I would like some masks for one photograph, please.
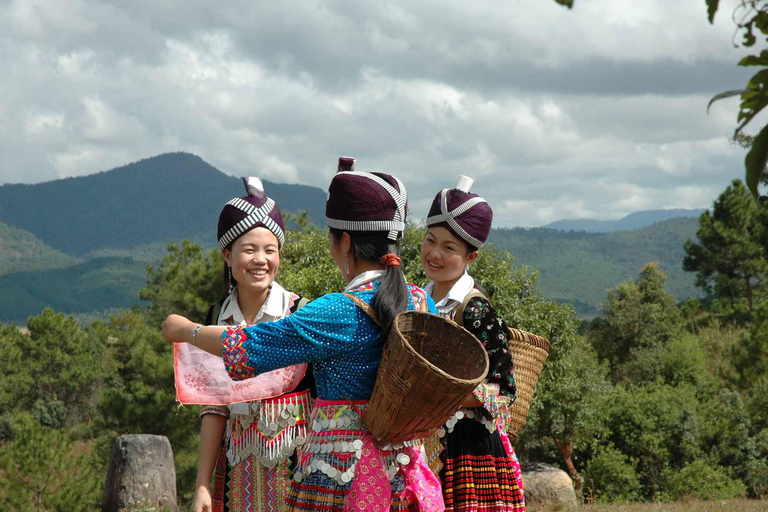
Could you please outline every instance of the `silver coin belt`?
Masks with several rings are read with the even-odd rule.
[[[300,467],[294,472],[294,481],[300,482],[309,475],[320,472],[341,486],[345,486],[353,480],[357,463],[361,459],[363,444],[362,435],[368,432],[356,412],[352,409],[333,405],[316,408],[307,442],[299,449],[300,459]],[[401,467],[408,465],[411,457],[402,451],[407,447],[422,445],[421,439],[397,444],[377,444],[381,461],[385,468],[385,473],[391,482]],[[366,407],[358,405],[358,410]]]
[[[308,434],[308,425],[305,419],[310,410],[310,402],[309,391],[287,396],[245,404],[250,406],[249,414],[237,414],[232,406],[227,433],[227,457],[233,467],[249,456],[253,456],[263,466],[271,469],[286,461],[300,445],[304,443]]]
[[[448,419],[443,427],[440,427],[437,431],[438,438],[443,438],[446,434],[446,432],[452,433],[457,422],[465,418],[473,419],[482,424],[489,432],[493,432],[497,429],[495,422],[486,418],[482,413],[480,409],[466,408],[461,408]]]

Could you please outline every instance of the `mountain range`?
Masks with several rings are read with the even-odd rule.
[[[639,229],[650,225],[654,223],[681,217],[693,217],[698,219],[705,210],[701,209],[665,209],[661,210],[651,210],[635,212],[617,220],[573,219],[558,220],[542,227],[566,231],[581,231],[599,233],[605,233],[618,231]]]
[[[63,313],[84,313],[128,307],[138,302],[138,290],[144,285],[146,263],[158,264],[169,242],[188,238],[206,247],[215,247],[215,223],[222,205],[235,195],[245,195],[242,181],[225,174],[192,154],[172,152],[97,174],[30,185],[0,185],[0,322],[24,323],[28,316],[38,314],[46,304]],[[694,286],[694,275],[682,271],[683,241],[695,237],[698,221],[691,210],[642,211],[615,222],[638,229],[607,232],[590,232],[585,221],[562,221],[543,228],[493,229],[489,241],[515,255],[517,265],[525,265],[540,270],[540,285],[546,297],[574,303],[579,313],[586,316],[597,315],[606,290],[635,275],[643,265],[654,260],[669,275],[668,289],[680,299],[701,294]],[[278,184],[265,181],[265,188],[285,212],[309,211],[311,221],[324,226],[325,191],[302,185]]]

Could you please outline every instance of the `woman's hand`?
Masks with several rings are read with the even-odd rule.
[[[204,485],[200,485],[196,489],[191,508],[191,512],[212,512],[212,501],[208,487]]]
[[[192,333],[196,324],[181,315],[171,314],[166,319],[161,326],[163,337],[169,342],[190,342]]]

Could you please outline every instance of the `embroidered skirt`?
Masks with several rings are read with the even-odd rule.
[[[300,511],[384,510],[401,511],[444,511],[438,480],[426,465],[422,455],[420,441],[391,445],[377,445],[360,419],[367,406],[367,401],[330,401],[317,399],[310,423],[310,430],[306,443],[297,451],[298,463],[288,495],[288,509]]]
[[[487,419],[478,409],[463,409],[450,419],[444,428],[438,431],[442,438],[443,450],[440,456],[442,467],[439,472],[442,485],[446,509],[452,511],[472,511],[525,512],[525,506],[520,466],[505,434],[500,434],[492,421]]]
[[[306,439],[308,428],[306,418],[310,410],[310,392],[306,390],[256,402],[245,403],[232,407],[226,431],[225,448],[220,452],[213,478],[212,497],[213,512],[280,512],[286,510],[286,502],[295,460],[295,451]],[[249,412],[236,413],[245,406]]]

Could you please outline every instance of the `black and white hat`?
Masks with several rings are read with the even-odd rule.
[[[275,235],[281,248],[285,240],[285,227],[279,208],[273,199],[267,197],[261,179],[253,177],[244,177],[243,181],[248,195],[240,198],[233,198],[225,205],[220,214],[217,233],[219,246],[223,249],[227,248],[238,238],[249,231],[257,227],[265,227]]]

